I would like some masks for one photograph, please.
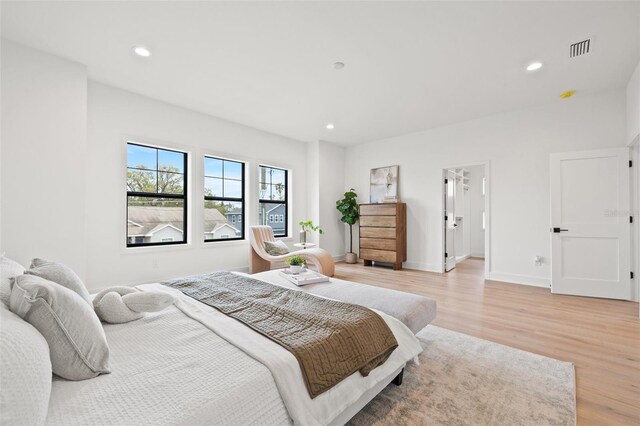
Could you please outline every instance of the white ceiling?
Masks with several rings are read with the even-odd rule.
[[[321,139],[347,145],[408,133],[506,111],[557,101],[560,92],[573,88],[580,94],[625,86],[640,57],[640,2],[563,3],[537,2],[226,2],[2,2],[2,37],[86,64],[92,79],[198,111],[304,141]],[[569,44],[589,37],[594,39],[593,54],[577,59],[568,59]],[[133,55],[131,48],[138,43],[148,46],[153,54],[148,60]],[[527,73],[523,68],[534,59],[546,63],[538,73]],[[347,64],[340,72],[332,68],[336,60]],[[324,129],[327,122],[335,123],[334,131]]]

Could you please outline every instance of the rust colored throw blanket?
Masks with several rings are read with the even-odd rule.
[[[398,344],[387,324],[378,314],[364,307],[323,298],[299,291],[288,289],[248,277],[228,272],[218,272],[209,274],[193,276],[161,283],[179,290],[188,296],[208,305],[241,322],[290,351],[298,361],[309,393],[312,399],[328,390],[350,375],[358,371],[364,376],[386,361]]]

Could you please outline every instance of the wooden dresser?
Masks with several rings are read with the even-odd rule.
[[[359,257],[364,260],[365,266],[370,266],[373,261],[393,264],[394,270],[402,269],[402,262],[406,261],[407,257],[406,230],[406,203],[390,203],[388,204],[360,204],[359,209],[360,218],[359,239]]]

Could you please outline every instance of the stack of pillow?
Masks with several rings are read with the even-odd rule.
[[[49,397],[51,390],[52,373],[69,380],[84,380],[109,372],[109,349],[102,325],[95,312],[86,287],[77,275],[65,265],[40,259],[34,259],[28,271],[14,260],[1,256],[0,261],[1,280],[0,285],[0,389],[0,410],[3,424],[43,424],[46,417]]]

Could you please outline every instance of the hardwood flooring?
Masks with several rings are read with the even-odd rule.
[[[551,294],[549,289],[484,280],[484,261],[472,258],[461,263],[451,272],[442,274],[411,270],[394,271],[386,268],[340,263],[336,264],[336,277],[424,295],[435,299],[438,304],[438,313],[434,325],[560,360],[573,362],[576,368],[578,425],[640,425],[640,324],[638,303]]]

